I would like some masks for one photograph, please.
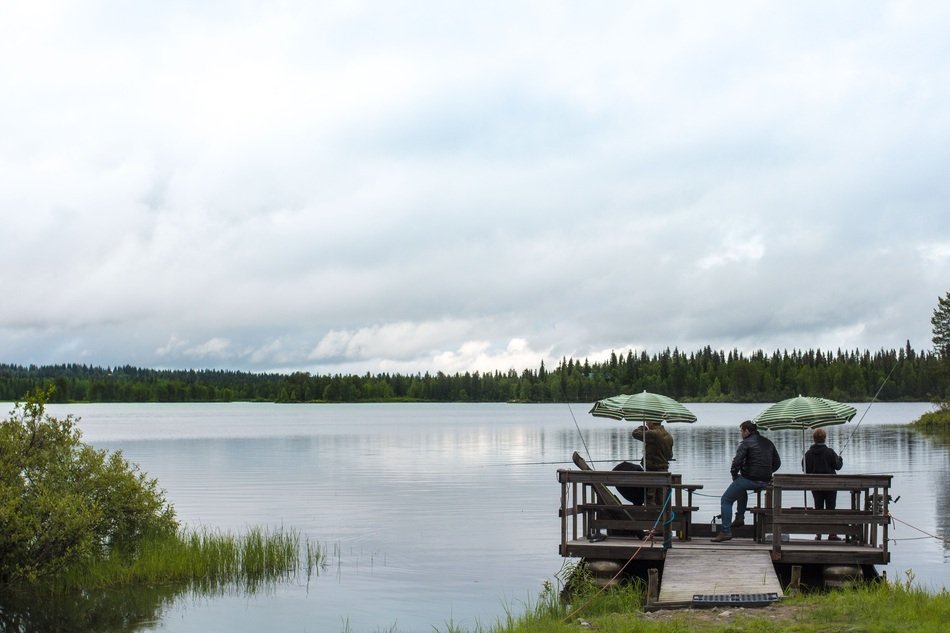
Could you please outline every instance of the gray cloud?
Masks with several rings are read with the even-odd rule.
[[[0,147],[1,267],[0,362],[328,371],[503,371],[629,349],[885,348],[930,346],[930,315],[950,278],[948,71],[950,12],[942,3],[670,5],[609,4],[582,8],[508,3],[440,8],[421,3],[174,3],[116,13],[108,2],[79,1],[0,8],[0,55],[18,62],[0,67]]]

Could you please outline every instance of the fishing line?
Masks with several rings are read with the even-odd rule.
[[[927,535],[927,536],[937,540],[942,541],[946,544],[950,544],[950,539],[946,539],[939,536],[926,531],[914,525],[904,521],[896,517],[893,514],[889,513],[885,516],[891,520],[896,521],[916,530],[921,533]]]
[[[576,428],[586,452],[590,461],[593,462],[592,458],[590,453],[586,442],[575,417],[570,403],[568,402],[567,404]]]
[[[574,462],[570,460],[558,460],[554,461],[539,461],[517,462],[498,462],[481,464],[480,467],[491,467],[522,466],[545,465],[574,464]],[[588,460],[588,464],[609,463],[613,463],[618,460],[607,459],[609,460]]]
[[[666,509],[667,505],[671,503],[672,497],[672,488],[670,488],[666,494],[666,498],[663,505],[660,509],[660,513],[653,525],[641,541],[638,547],[630,557],[620,568],[607,582],[602,584],[598,590],[592,595],[588,597],[586,601],[577,607],[561,620],[562,623],[566,623],[572,620],[575,616],[586,608],[599,595],[604,592],[623,574],[625,569],[633,562],[647,543],[653,544],[654,535]]]
[[[844,445],[839,452],[839,456],[842,454],[849,444],[854,433],[858,428],[869,410],[894,371],[899,364],[898,361],[892,368],[882,383],[856,425],[854,427],[848,437]]]

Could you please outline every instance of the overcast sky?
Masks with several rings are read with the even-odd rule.
[[[0,363],[363,373],[519,370],[567,358],[601,360],[613,350],[783,349],[931,349],[931,313],[950,283],[950,2],[652,2],[185,1],[32,1],[0,3]]]

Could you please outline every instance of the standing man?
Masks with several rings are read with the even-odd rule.
[[[644,470],[665,472],[669,470],[669,463],[673,455],[673,438],[665,429],[660,421],[647,423],[635,429],[631,435],[636,439],[644,443]],[[659,505],[663,504],[662,489],[648,488],[646,492],[646,504],[651,505]]]
[[[823,429],[818,427],[813,433],[814,443],[804,455],[803,464],[805,473],[824,474],[834,474],[843,467],[843,460],[835,451],[826,445],[827,432]],[[835,509],[837,493],[834,489],[824,491],[812,490],[815,509]],[[829,534],[828,540],[833,541],[841,539],[835,534]],[[815,540],[821,540],[821,535],[817,533]]]
[[[722,542],[732,539],[731,527],[743,526],[749,491],[764,488],[768,486],[774,472],[778,470],[781,464],[779,455],[773,443],[758,433],[757,426],[749,420],[741,422],[739,427],[742,440],[739,444],[731,466],[731,473],[733,481],[721,497],[722,530],[716,537],[712,538],[712,542]],[[736,520],[732,521],[732,503],[736,503]]]

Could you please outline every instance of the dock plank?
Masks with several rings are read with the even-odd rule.
[[[742,594],[760,594],[775,593],[781,598],[783,592],[768,552],[718,547],[673,549],[667,551],[664,564],[658,601],[651,606],[658,608],[691,603],[694,595]]]

